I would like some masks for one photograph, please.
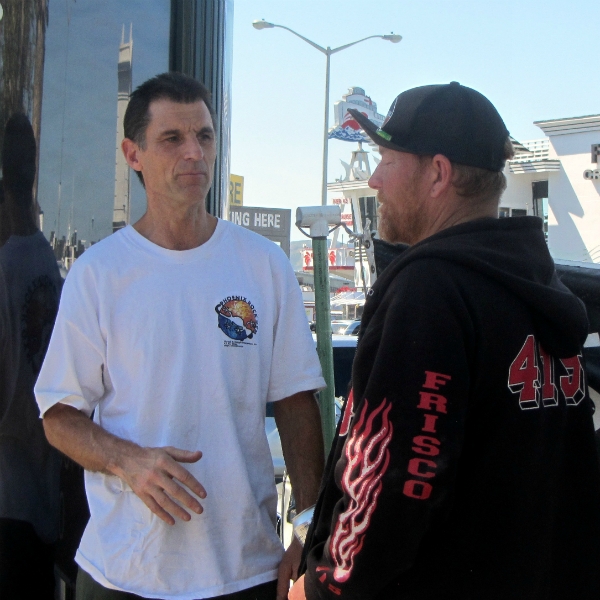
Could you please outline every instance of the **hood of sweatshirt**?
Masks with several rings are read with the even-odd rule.
[[[501,284],[524,302],[529,308],[538,338],[546,350],[557,357],[571,356],[580,352],[588,332],[588,322],[584,305],[559,279],[545,241],[541,219],[534,216],[502,219],[480,219],[448,228],[424,240],[405,250],[391,262],[375,283],[373,290],[374,299],[384,291],[398,272],[414,261],[433,258],[445,260],[470,269]]]

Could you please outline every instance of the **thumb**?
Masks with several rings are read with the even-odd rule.
[[[202,456],[202,452],[198,450],[194,451],[185,450],[177,448],[171,447],[165,447],[164,449],[172,458],[178,462],[189,463],[193,463],[198,461]]]

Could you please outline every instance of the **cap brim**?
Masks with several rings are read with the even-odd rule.
[[[355,119],[367,135],[379,146],[398,151],[405,152],[409,152],[409,151],[393,143],[378,133],[378,127],[364,115],[356,109],[348,109],[348,111]]]

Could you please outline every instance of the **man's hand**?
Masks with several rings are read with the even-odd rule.
[[[191,516],[180,504],[198,514],[203,512],[202,506],[190,492],[202,499],[206,497],[205,489],[180,463],[195,463],[203,456],[200,451],[188,451],[172,447],[152,448],[143,447],[113,435],[96,424],[80,411],[69,405],[58,403],[50,408],[44,415],[43,422],[47,438],[52,445],[79,464],[86,470],[114,475],[126,482],[154,514],[170,525],[174,525],[175,517],[188,522]]]
[[[154,514],[170,525],[175,525],[175,517],[188,522],[192,517],[180,504],[199,514],[203,513],[203,508],[196,498],[187,491],[185,487],[202,499],[206,497],[206,492],[202,485],[178,462],[193,463],[198,461],[203,454],[199,451],[188,451],[172,447],[154,448],[128,448],[128,450],[113,467],[109,466],[108,470],[124,480],[142,500]]]
[[[302,546],[295,536],[287,549],[280,564],[278,571],[277,600],[285,600],[288,596],[290,579],[296,582],[302,554]]]
[[[304,575],[302,575],[296,582],[292,587],[290,591],[288,596],[289,600],[306,600],[304,582]]]

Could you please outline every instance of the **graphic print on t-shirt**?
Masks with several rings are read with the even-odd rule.
[[[215,307],[218,317],[218,326],[227,337],[237,342],[241,342],[247,339],[251,339],[258,333],[258,318],[256,310],[252,302],[243,296],[233,295],[225,298]]]

